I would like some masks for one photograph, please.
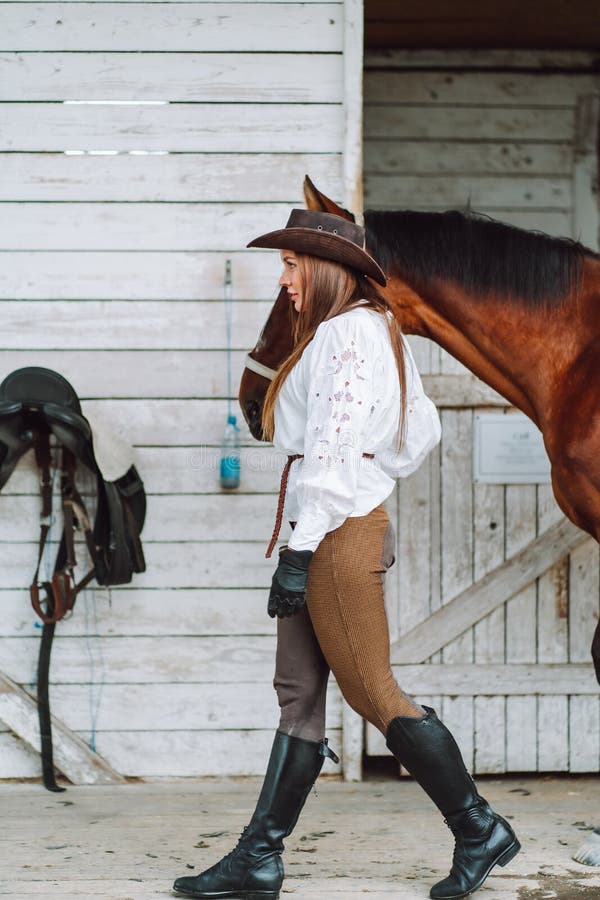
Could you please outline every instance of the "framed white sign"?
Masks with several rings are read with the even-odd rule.
[[[475,482],[506,484],[535,483],[550,483],[550,462],[545,450],[541,433],[531,420],[522,414],[480,413],[475,415],[473,455],[473,477]]]

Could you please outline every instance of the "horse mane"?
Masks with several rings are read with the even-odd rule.
[[[516,303],[537,308],[559,306],[573,292],[577,292],[584,257],[598,255],[574,240],[553,237],[541,232],[524,230],[472,212],[365,211],[365,220],[368,248],[388,275],[397,275],[419,290],[425,288],[434,279],[452,280],[478,300],[490,295],[502,296]]]

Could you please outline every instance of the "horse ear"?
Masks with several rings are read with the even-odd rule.
[[[309,210],[319,211],[337,215],[351,221],[355,221],[355,215],[338,205],[324,194],[319,191],[311,180],[307,174],[304,180],[304,193],[306,205]]]

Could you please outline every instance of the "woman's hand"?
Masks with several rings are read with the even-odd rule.
[[[313,552],[309,550],[299,551],[284,547],[279,552],[279,562],[273,578],[268,601],[268,613],[271,618],[277,617],[282,618],[291,616],[298,612],[305,604],[306,587],[308,578],[308,571]]]

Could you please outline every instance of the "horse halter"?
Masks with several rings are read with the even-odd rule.
[[[244,367],[272,382],[276,374],[276,370],[268,367],[252,358],[251,354],[247,354]]]

